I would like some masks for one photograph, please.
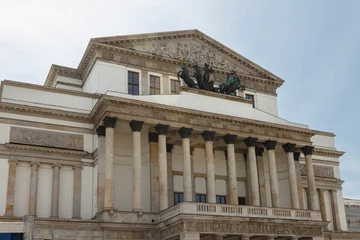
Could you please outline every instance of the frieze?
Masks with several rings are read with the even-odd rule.
[[[313,165],[314,171],[314,173],[315,177],[332,178],[334,178],[334,174],[333,167],[329,166],[323,166]],[[301,175],[306,176],[306,166],[305,164],[301,164],[300,167],[300,171]]]
[[[184,231],[192,232],[207,233],[239,234],[247,233],[251,234],[264,235],[270,234],[280,236],[298,235],[305,236],[322,236],[323,230],[322,226],[302,226],[287,224],[262,223],[248,222],[222,222],[208,222],[190,221],[186,221],[185,224]]]
[[[84,144],[83,135],[74,134],[57,132],[41,130],[27,128],[15,127],[11,127],[10,132],[10,143],[14,143],[19,144],[40,146],[58,148],[76,150],[83,150]]]
[[[161,239],[165,239],[179,234],[184,231],[184,223],[182,222],[180,223],[174,224],[166,227],[160,231],[160,235]]]

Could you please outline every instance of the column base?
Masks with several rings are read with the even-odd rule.
[[[14,214],[12,213],[5,213],[4,216],[9,217],[14,217]]]

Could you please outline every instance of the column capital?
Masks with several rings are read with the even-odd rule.
[[[103,125],[107,128],[115,128],[117,120],[117,119],[118,118],[114,117],[105,116],[103,120]]]
[[[98,126],[100,127],[96,128],[96,132],[98,136],[98,137],[103,136],[105,136],[106,132],[106,130],[105,126]]]
[[[148,141],[151,143],[157,143],[158,141],[158,134],[153,132],[149,132],[148,135]]]
[[[268,150],[275,150],[277,142],[272,140],[269,140],[263,143],[263,144],[266,148]]]
[[[295,161],[299,161],[300,156],[300,152],[295,152],[293,153],[294,155],[294,159]]]
[[[282,145],[283,148],[286,153],[290,152],[294,152],[296,144],[289,143],[285,143],[287,144]]]
[[[77,170],[75,169],[82,170],[83,168],[83,166],[81,165],[75,165],[71,168],[73,168],[73,170]]]
[[[18,160],[14,159],[10,159],[9,158],[8,163],[15,163],[16,165],[20,162]]]
[[[249,137],[244,140],[244,141],[248,148],[249,147],[255,147],[257,143],[257,140],[259,139],[255,138]]]
[[[237,135],[227,134],[223,137],[223,138],[226,144],[235,144],[236,138],[237,140]]]
[[[169,153],[171,153],[173,148],[173,144],[166,144],[166,151]]]
[[[301,150],[305,156],[308,155],[312,155],[314,147],[312,146],[305,146],[301,148]]]
[[[255,150],[255,152],[257,157],[262,157],[263,156],[264,148],[260,147],[256,147]]]
[[[182,139],[183,138],[190,138],[192,133],[193,128],[192,130],[192,128],[187,128],[183,127],[178,130],[180,131],[178,131]]]
[[[215,136],[215,132],[213,131],[204,131],[202,134],[203,139],[206,141],[213,141]]]
[[[156,132],[160,135],[166,135],[168,131],[169,125],[167,125],[159,124],[155,126],[155,128]]]
[[[56,167],[60,169],[62,166],[62,165],[58,163],[54,163],[53,165],[52,163],[52,168],[56,168]]]
[[[141,121],[132,120],[129,124],[130,127],[133,132],[140,132],[142,130],[143,124],[145,122]]]
[[[37,165],[38,168],[40,165],[40,163],[36,161],[32,161],[31,163],[30,161],[30,166]]]

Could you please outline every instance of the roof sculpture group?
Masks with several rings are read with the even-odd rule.
[[[210,75],[212,74],[213,70],[209,64],[205,63],[204,66],[204,71],[202,74],[202,69],[197,65],[195,65],[194,70],[193,76],[196,80],[197,84],[195,82],[190,76],[188,68],[184,65],[182,65],[182,69],[177,73],[179,81],[181,77],[181,79],[186,83],[189,88],[195,88],[204,90],[214,92],[230,95],[236,95],[236,90],[240,89],[243,90],[245,89],[245,86],[241,84],[240,79],[237,75],[235,71],[232,71],[227,74],[227,78],[225,82],[221,84],[217,87],[214,86],[214,81],[210,81]]]

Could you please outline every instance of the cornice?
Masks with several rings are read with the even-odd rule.
[[[0,112],[5,112],[18,114],[29,115],[38,117],[42,117],[55,119],[59,119],[69,121],[73,121],[78,122],[87,123],[91,124],[92,123],[90,118],[88,114],[70,112],[66,111],[51,109],[36,107],[17,104],[0,102]]]
[[[271,79],[280,82],[282,84],[284,80],[275,75],[253,62],[231,49],[196,29],[192,30],[178,31],[169,32],[165,32],[145,34],[141,34],[121,36],[110,37],[98,38],[94,38],[89,41],[92,42],[100,42],[110,44],[122,43],[131,42],[143,42],[147,41],[158,40],[184,38],[195,37],[226,55],[235,60],[239,62],[250,69],[255,71],[265,78]]]
[[[32,152],[46,154],[52,154],[66,156],[73,156],[78,157],[80,156],[86,158],[92,158],[92,155],[85,151],[80,151],[63,149],[47,147],[43,147],[28,145],[6,143],[5,145],[7,148],[11,150]]]
[[[334,157],[338,158],[342,156],[345,152],[341,151],[325,149],[323,149],[315,147],[313,151],[313,155],[322,156],[330,157]]]
[[[44,86],[52,87],[54,83],[55,77],[56,75],[73,78],[77,79],[82,80],[81,74],[79,73],[77,69],[63,66],[52,64],[52,65],[47,76]]]

